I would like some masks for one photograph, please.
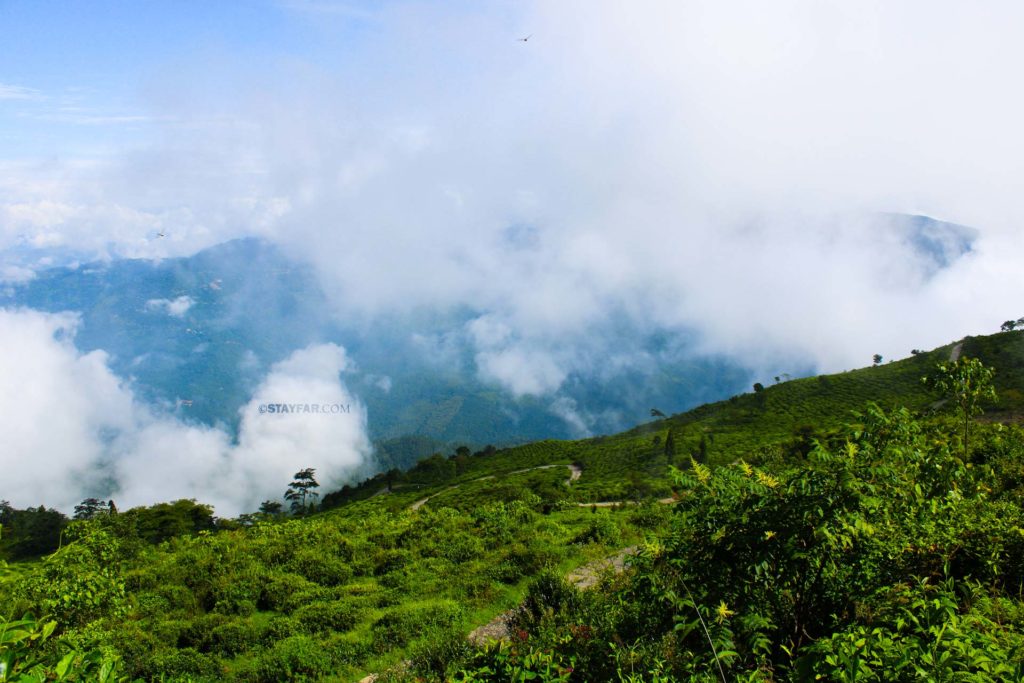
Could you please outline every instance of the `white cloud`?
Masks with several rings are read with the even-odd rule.
[[[5,433],[5,448],[0,451],[0,497],[17,506],[45,504],[67,511],[83,498],[101,491],[126,507],[186,497],[213,504],[218,514],[228,516],[256,509],[262,499],[279,499],[295,471],[314,466],[325,488],[345,482],[364,467],[371,449],[366,434],[366,411],[347,391],[338,376],[348,365],[343,348],[328,344],[302,349],[274,367],[243,411],[237,445],[222,429],[183,423],[141,404],[108,368],[103,352],[79,353],[71,342],[78,320],[72,316],[0,309],[0,374],[7,382],[7,389],[0,394],[0,432]],[[259,413],[260,401],[347,406],[348,413],[268,415]]]
[[[567,376],[567,372],[550,353],[540,350],[534,350],[518,347],[513,347],[499,350],[483,351],[475,356],[480,375],[484,380],[490,380],[502,385],[517,397],[527,395],[542,395],[554,392],[559,388]]]
[[[585,413],[580,411],[576,401],[568,397],[561,396],[552,401],[550,407],[553,413],[564,420],[576,438],[583,438],[591,436],[590,426],[593,421],[591,417]]]
[[[154,120],[170,120],[163,143],[90,166],[21,165],[0,184],[0,247],[25,241],[133,255],[179,255],[243,233],[264,236],[315,262],[340,316],[389,314],[418,309],[473,310],[483,322],[469,330],[481,376],[523,394],[555,392],[569,372],[598,368],[609,345],[623,326],[694,331],[704,350],[729,352],[774,371],[811,362],[827,370],[862,365],[876,352],[893,358],[970,333],[991,331],[1014,312],[1024,294],[1022,205],[1024,93],[1011,87],[1024,54],[1017,32],[1024,5],[992,2],[983,13],[954,2],[669,2],[644,2],[538,2],[510,7],[388,3],[374,12],[373,40],[354,43],[340,63],[291,58],[273,70],[241,63],[178,63],[181,81],[161,80],[151,87]],[[878,214],[890,211],[927,214],[978,228],[974,252],[937,274],[926,273],[914,251]],[[291,8],[316,13],[318,22],[350,22],[345,3],[297,2]]]
[[[107,368],[105,355],[98,351],[83,355],[74,349],[70,339],[78,320],[72,316],[0,309],[0,374],[4,379],[4,389],[0,394],[0,430],[4,435],[5,446],[0,451],[0,468],[3,472],[1,496],[16,505],[46,504],[66,509],[76,501],[74,492],[98,485],[102,473],[95,466],[104,460],[103,433],[129,428],[133,420],[131,399],[116,377]]]
[[[230,445],[224,432],[218,429],[187,427],[164,420],[138,433],[130,453],[118,458],[117,474],[122,490],[119,495],[129,505],[181,497],[193,497],[215,503],[221,515],[255,510],[263,499],[279,499],[296,471],[309,467],[317,469],[319,481],[328,490],[347,482],[362,468],[371,449],[366,432],[366,410],[342,385],[338,376],[348,365],[344,350],[330,343],[301,350],[273,367],[242,412],[237,446]],[[272,404],[343,406],[350,412],[268,414],[259,410],[261,405]]]
[[[146,310],[155,311],[164,311],[169,315],[174,317],[183,318],[185,314],[195,302],[192,298],[186,295],[182,295],[172,300],[166,299],[155,299],[147,300],[145,305]]]
[[[36,274],[32,269],[21,266],[11,265],[0,266],[0,282],[5,283],[21,284],[29,281],[35,278]]]
[[[0,101],[7,100],[32,100],[41,98],[41,94],[36,90],[22,86],[0,83]]]

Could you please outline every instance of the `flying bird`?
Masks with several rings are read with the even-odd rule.
[[[658,417],[665,418],[668,416],[661,411],[655,408],[651,408],[650,413],[651,417]]]
[[[520,42],[527,42],[532,36],[532,34],[529,34],[528,36],[516,39]]]
[[[165,233],[163,231],[159,231],[157,235],[158,238],[162,238],[165,237]]]

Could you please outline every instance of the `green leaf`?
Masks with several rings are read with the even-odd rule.
[[[77,653],[73,651],[65,655],[58,663],[55,668],[55,671],[59,680],[64,679]]]

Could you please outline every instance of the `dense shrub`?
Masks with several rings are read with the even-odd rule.
[[[172,632],[152,633],[142,629],[137,623],[124,623],[122,627],[112,632],[109,637],[109,644],[113,646],[120,656],[124,664],[125,671],[133,678],[145,676],[154,671],[151,660],[155,653],[162,651],[167,651],[178,646],[177,642],[170,640],[170,636],[176,637],[176,633],[180,628],[179,624]]]
[[[302,626],[298,620],[290,616],[277,615],[267,621],[264,632],[264,644],[268,645],[286,638],[303,632]]]
[[[320,548],[299,551],[287,564],[288,571],[295,573],[314,583],[324,586],[335,586],[345,583],[353,577],[353,569],[340,557],[325,556]]]
[[[372,643],[359,634],[349,633],[336,633],[329,636],[324,644],[325,651],[329,652],[332,659],[340,665],[355,665],[369,657],[373,652]]]
[[[235,620],[212,629],[210,640],[215,651],[223,655],[232,656],[246,651],[262,641],[265,630],[259,627],[248,620]]]
[[[714,471],[698,462],[676,475],[681,492],[668,534],[645,545],[631,572],[608,592],[571,593],[550,576],[536,583],[513,621],[518,644],[479,651],[455,680],[591,680],[793,680],[882,681],[949,680],[999,681],[1024,679],[1024,640],[1020,628],[1019,579],[1024,573],[1024,533],[1019,525],[1021,510],[990,465],[963,462],[961,443],[944,420],[922,423],[904,410],[886,411],[870,406],[854,427],[815,446],[802,464],[765,471],[740,462]],[[1024,459],[1024,449],[998,434],[985,459]],[[603,534],[596,523],[578,538],[588,541]]]
[[[292,616],[301,626],[305,630],[311,633],[316,633],[336,631],[348,631],[354,627],[360,616],[360,611],[347,601],[334,601],[332,602],[316,602],[310,603],[296,610]]]
[[[375,568],[374,573],[378,576],[380,576],[399,570],[413,562],[415,558],[411,552],[405,549],[391,549],[383,548],[374,553],[373,560]]]
[[[381,652],[394,647],[403,647],[432,628],[446,628],[455,625],[462,616],[461,608],[453,604],[443,603],[439,604],[402,606],[391,609],[373,623],[372,628],[374,647]]]
[[[274,572],[264,581],[257,602],[257,607],[262,610],[283,611],[289,611],[302,602],[292,598],[297,594],[320,590],[317,586],[303,577],[281,572]]]
[[[179,636],[178,647],[185,648],[193,648],[201,652],[209,652],[214,650],[214,643],[213,634],[216,629],[232,622],[231,618],[225,615],[216,613],[210,613],[198,617],[187,623],[186,627],[181,630]]]
[[[472,652],[462,631],[449,625],[441,625],[428,630],[410,649],[409,668],[415,675],[431,680],[448,680],[449,675],[454,673],[455,668]]]
[[[594,543],[611,544],[617,542],[620,537],[620,530],[615,520],[608,514],[603,512],[594,515],[584,530],[581,531],[572,541],[579,544]]]
[[[150,662],[149,676],[155,678],[159,676],[168,681],[184,679],[193,680],[214,680],[218,678],[219,668],[215,660],[207,655],[190,648],[185,648],[174,650],[164,650],[154,654]]]
[[[104,617],[121,615],[127,607],[126,592],[121,566],[120,543],[118,539],[95,524],[78,522],[70,525],[66,533],[70,543],[44,560],[40,572],[27,578],[21,586],[25,598],[39,606],[39,612],[48,615],[64,628],[81,627]]]
[[[672,511],[669,506],[652,501],[648,501],[638,506],[630,513],[629,518],[630,522],[639,528],[651,531],[664,527],[671,518]]]
[[[317,640],[305,635],[294,635],[278,642],[270,649],[259,656],[252,670],[256,683],[279,683],[283,681],[312,681],[329,673],[334,665],[330,655]]]

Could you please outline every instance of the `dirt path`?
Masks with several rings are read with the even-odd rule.
[[[628,558],[638,552],[637,546],[631,546],[621,550],[609,557],[592,561],[572,571],[566,576],[566,580],[580,590],[587,590],[594,587],[599,581],[602,575],[609,570],[616,574],[622,573],[628,567]],[[508,622],[515,609],[500,613],[487,623],[476,628],[468,634],[467,639],[473,645],[481,646],[492,640],[503,640],[511,637]],[[378,680],[380,674],[371,674],[359,680],[359,683],[373,683]],[[411,664],[407,661],[399,665],[407,667]]]
[[[595,586],[606,571],[610,570],[617,575],[626,569],[628,557],[635,554],[638,550],[636,546],[630,546],[607,558],[592,561],[572,571],[566,576],[566,580],[580,590],[587,590]],[[475,629],[467,636],[467,640],[471,643],[478,646],[483,645],[492,640],[504,640],[510,636],[508,622],[515,610],[509,610],[495,616],[491,621]]]
[[[523,469],[510,472],[501,476],[508,476],[533,471],[561,467],[567,467],[570,471],[570,476],[564,484],[569,485],[573,481],[579,479],[582,474],[582,470],[579,466],[572,464],[567,465],[557,464],[553,464]],[[411,510],[417,510],[433,498],[458,488],[463,484],[457,484],[412,503],[409,508]],[[473,483],[490,479],[495,479],[497,475],[488,475],[463,483]]]
[[[637,505],[641,503],[634,501],[627,500],[625,501],[611,501],[585,502],[577,503],[577,506],[582,507],[597,507],[601,508],[614,507],[620,505]],[[667,497],[666,498],[658,499],[657,502],[661,504],[673,504],[677,502],[675,497]]]
[[[962,341],[954,345],[950,353],[950,362],[955,362],[959,359],[962,349],[963,343]]]
[[[615,574],[623,573],[627,565],[627,559],[638,552],[638,546],[629,546],[610,557],[593,561],[582,566],[567,575],[567,580],[580,590],[587,590],[596,585],[603,573],[610,569]]]
[[[456,489],[459,488],[459,484],[454,486],[449,487],[439,492],[425,498],[418,500],[410,505],[409,510],[417,510],[425,504],[431,499],[435,497]]]

